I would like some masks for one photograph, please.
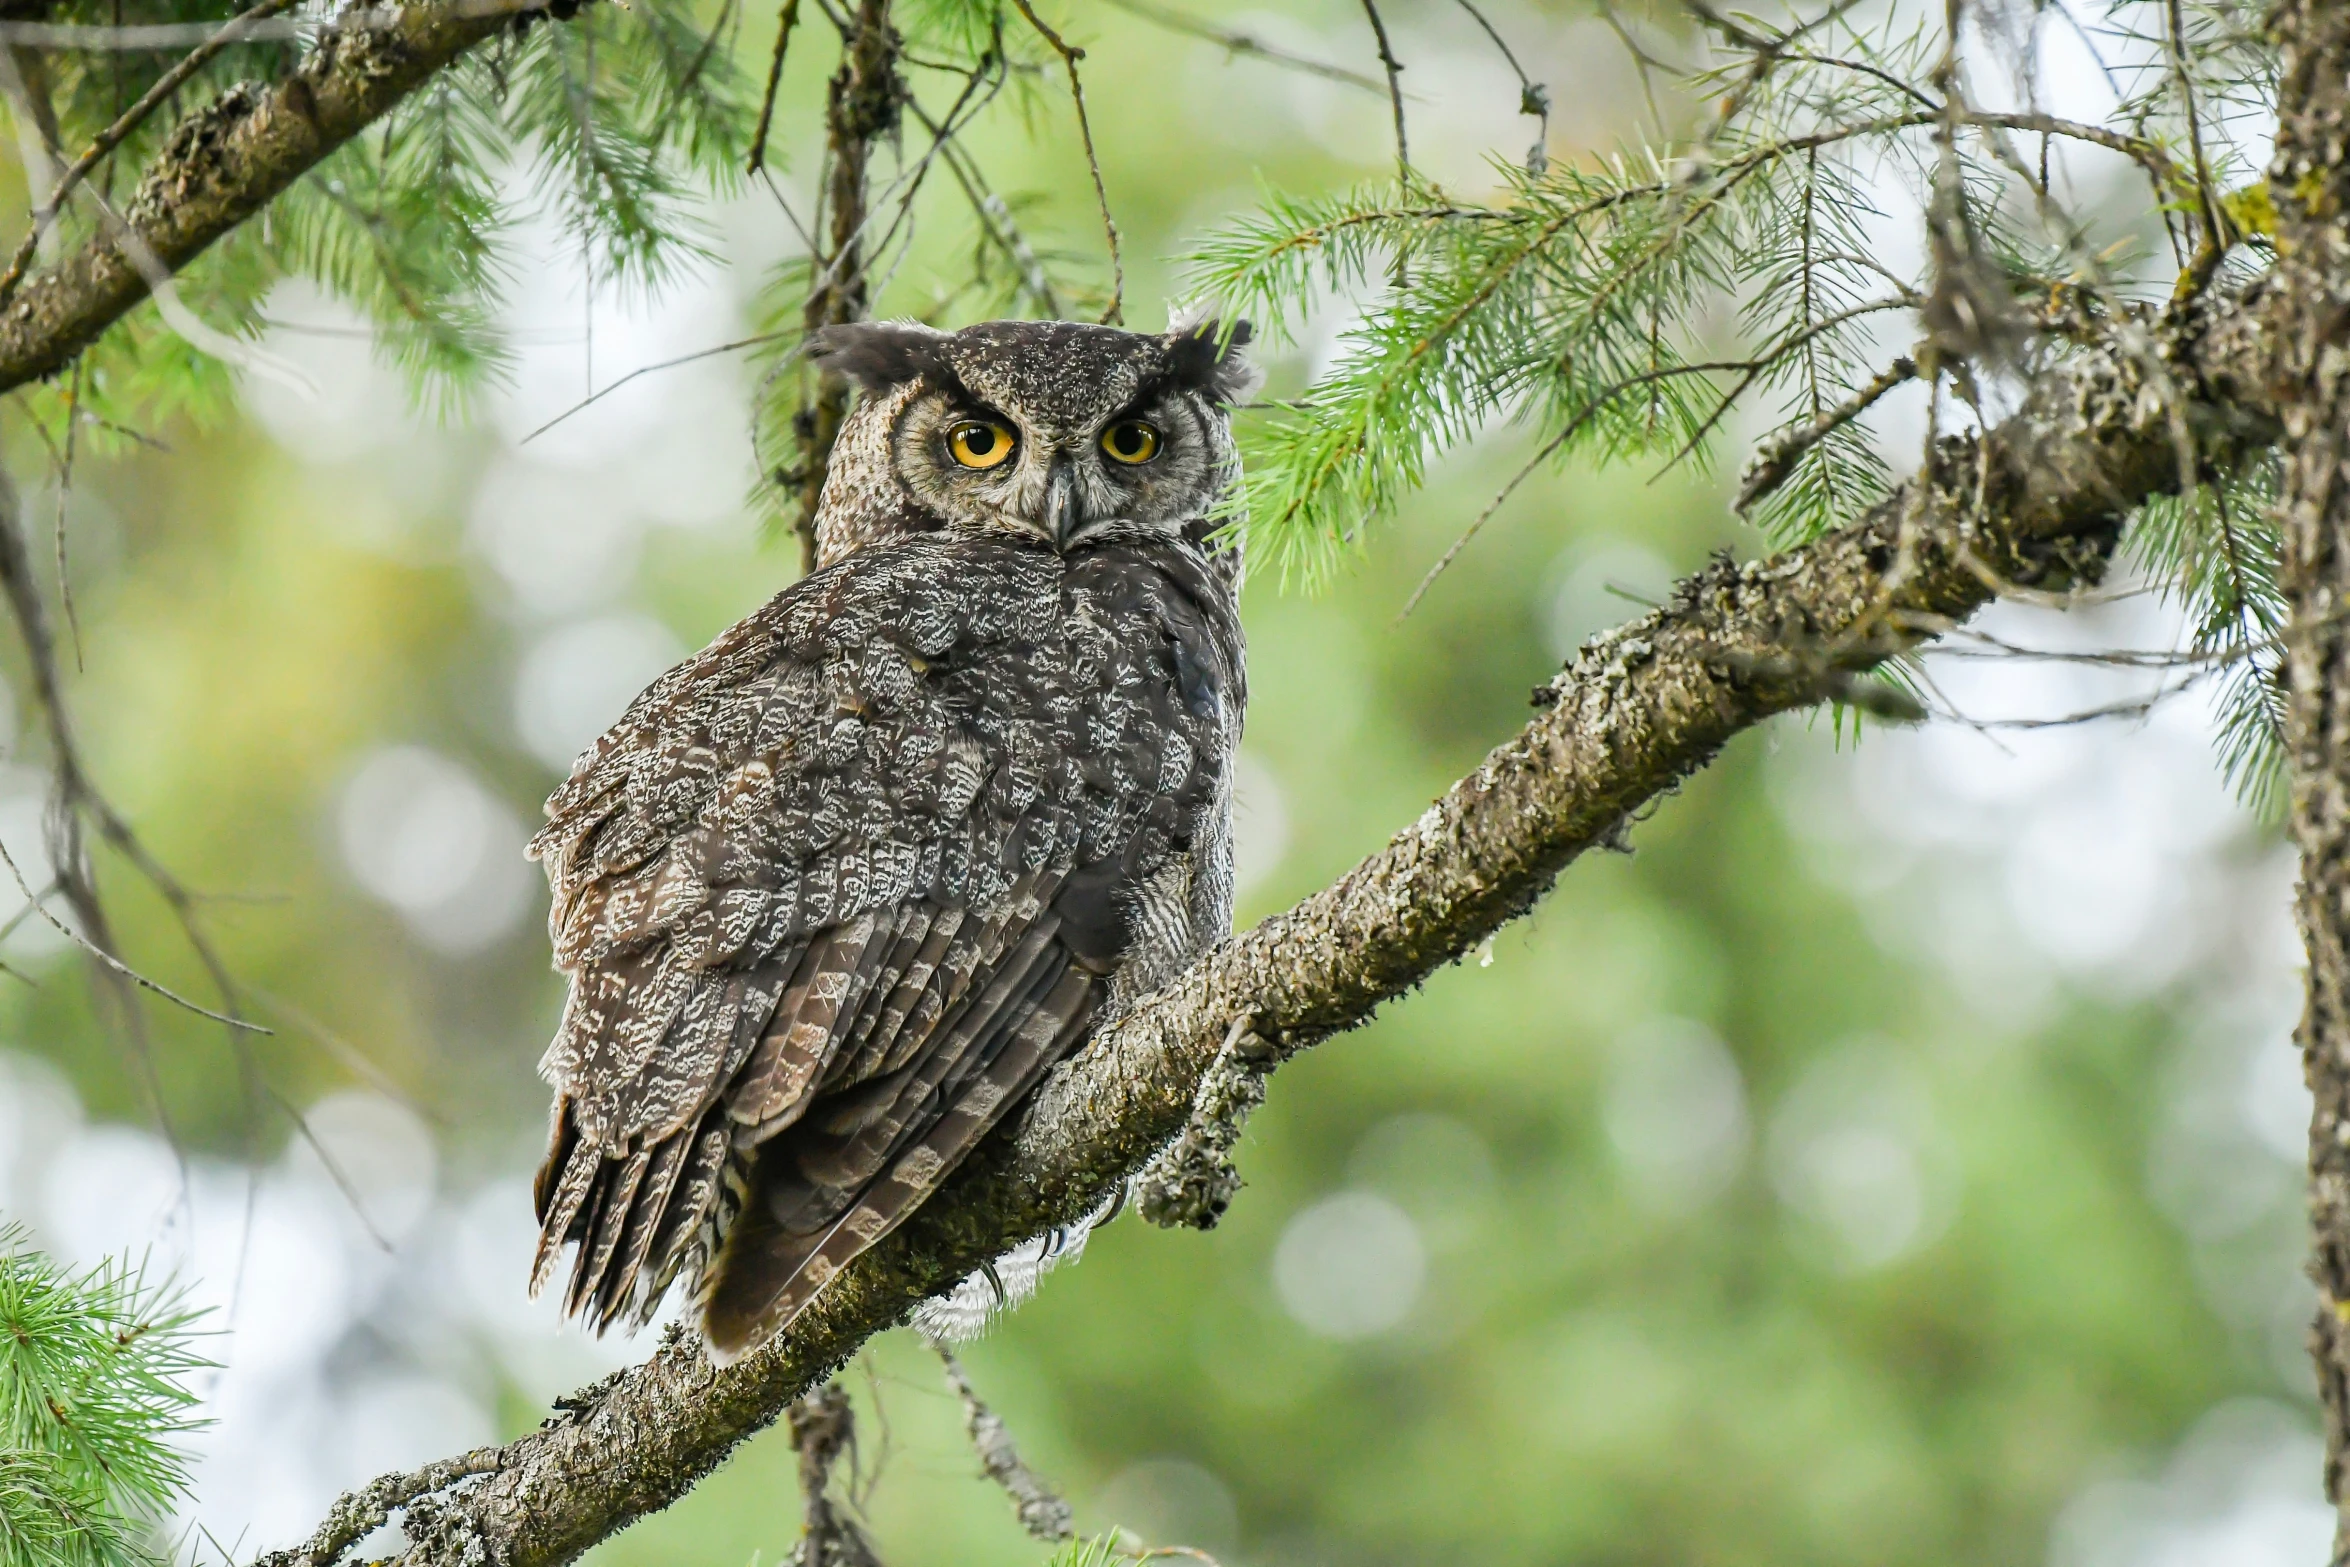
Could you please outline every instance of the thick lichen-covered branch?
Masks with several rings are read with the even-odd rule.
[[[55,373],[151,291],[139,246],[168,272],[176,272],[265,207],[294,181],[471,49],[537,7],[536,0],[449,0],[361,13],[356,22],[327,28],[300,67],[269,85],[239,84],[182,120],[143,177],[123,214],[128,236],[111,227],[53,265],[30,276],[0,310],[0,393]]]
[[[1752,725],[1851,686],[1856,674],[1966,616],[2009,584],[2056,590],[2099,575],[2131,507],[2178,485],[2185,470],[2226,466],[2275,434],[2235,366],[2257,351],[2258,323],[2248,308],[2223,312],[2204,330],[2145,322],[2132,350],[2087,354],[2039,377],[2017,412],[1987,437],[1943,441],[1926,471],[1853,524],[1799,549],[1742,566],[1725,558],[1682,584],[1665,607],[1592,641],[1537,695],[1534,719],[1381,849],[1321,894],[1227,942],[1105,1030],[903,1228],[848,1268],[776,1344],[726,1369],[714,1368],[690,1333],[675,1329],[648,1362],[566,1401],[547,1425],[503,1449],[489,1474],[409,1505],[407,1563],[494,1562],[520,1567],[568,1562],[638,1517],[667,1506],[876,1334],[1010,1245],[1090,1212],[1184,1129],[1202,1081],[1241,1023],[1282,1058],[1356,1025],[1531,907],[1578,854],[1616,840],[1629,821]],[[275,1567],[325,1560],[297,1553],[266,1559]]]
[[[2310,1131],[2309,1206],[2315,1233],[2309,1272],[2321,1295],[2310,1337],[2327,1432],[2325,1489],[2338,1514],[2334,1561],[2350,1550],[2350,626],[2343,615],[2350,588],[2350,202],[2350,13],[2317,0],[2288,0],[2272,13],[2281,52],[2279,133],[2269,183],[2278,225],[2272,375],[2285,434],[2278,523],[2283,547],[2279,578],[2290,608],[2282,669],[2290,792],[2288,827],[2301,861],[2297,912],[2307,958],[2306,1001],[2297,1035],[2314,1104]]]

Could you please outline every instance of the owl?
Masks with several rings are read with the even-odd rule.
[[[551,938],[569,998],[540,1070],[554,1090],[549,1147],[534,1188],[541,1229],[532,1288],[548,1286],[570,1248],[564,1307],[596,1328],[648,1320],[674,1282],[691,1287],[713,1356],[732,1361],[779,1332],[845,1264],[905,1221],[981,1138],[1116,1010],[1171,976],[1230,926],[1232,769],[1246,695],[1236,549],[1222,536],[1239,474],[1228,409],[1250,389],[1245,330],[1200,323],[1155,336],[1067,323],[992,322],[949,334],[898,322],[827,329],[810,352],[860,390],[833,450],[816,522],[821,566],[644,691],[576,764],[530,848],[552,883]]]

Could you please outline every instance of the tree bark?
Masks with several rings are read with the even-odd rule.
[[[889,0],[858,0],[838,68],[827,88],[825,197],[828,252],[810,259],[816,270],[803,314],[806,331],[865,319],[871,307],[865,233],[870,211],[870,165],[877,143],[898,136],[906,91],[897,69],[900,39],[891,22]],[[820,377],[809,403],[794,416],[800,466],[794,474],[802,573],[814,572],[817,562],[816,518],[831,448],[847,412],[848,388],[836,377]]]
[[[2350,1448],[2350,627],[2343,615],[2350,606],[2350,9],[2329,0],[2288,0],[2272,14],[2281,53],[2279,132],[2270,178],[2278,228],[2272,311],[2273,393],[2284,432],[2281,583],[2290,608],[2284,662],[2287,752],[2291,776],[2289,829],[2302,861],[2296,908],[2308,960],[2305,1007],[2298,1034],[2314,1105],[2310,1144],[2311,1274],[2321,1298],[2311,1337],[2327,1431],[2324,1490],[2337,1509],[2336,1563],[2350,1555],[2350,1487],[2344,1475]]]
[[[2226,310],[2203,331],[2177,322],[2154,334],[2154,351],[2093,353],[2040,379],[2020,410],[1987,438],[1946,440],[1925,472],[1855,524],[1764,562],[1723,560],[1682,584],[1666,607],[1587,644],[1563,673],[1537,691],[1535,719],[1382,849],[1324,892],[1224,944],[1109,1027],[901,1229],[847,1268],[779,1341],[732,1367],[713,1368],[692,1334],[675,1329],[649,1361],[563,1401],[548,1424],[504,1448],[454,1461],[474,1481],[389,1476],[344,1501],[310,1546],[264,1558],[262,1567],[326,1567],[356,1528],[406,1502],[407,1563],[552,1567],[673,1501],[875,1334],[1009,1245],[1088,1212],[1183,1128],[1201,1078],[1239,1017],[1288,1055],[1361,1021],[1530,907],[1578,854],[1618,838],[1633,815],[1708,761],[1732,736],[1772,715],[1850,690],[1855,673],[1954,624],[2010,583],[2053,589],[2096,578],[2133,506],[2180,483],[2180,429],[2206,466],[2224,466],[2275,435],[2241,366],[2258,343],[2252,318]]]

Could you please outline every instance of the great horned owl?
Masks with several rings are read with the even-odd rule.
[[[530,851],[549,871],[555,963],[571,980],[566,1012],[539,1069],[555,1089],[550,1145],[534,1189],[541,1230],[533,1290],[575,1246],[564,1305],[597,1327],[649,1318],[674,1279],[691,1282],[714,1355],[731,1360],[772,1337],[842,1266],[901,1222],[1100,1017],[1168,977],[1229,927],[1232,769],[1245,695],[1236,552],[1215,537],[1239,470],[1226,410],[1251,382],[1235,333],[1206,324],[1154,336],[1062,323],[993,322],[951,334],[886,322],[827,330],[811,351],[863,392],[835,444],[817,522],[825,564],[653,684],[577,762]]]

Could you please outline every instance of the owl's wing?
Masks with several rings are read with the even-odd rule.
[[[1214,787],[1215,750],[1200,731],[1197,670],[1216,650],[1181,647],[1198,620],[1150,614],[1146,591],[1121,613],[1064,616],[1058,562],[1011,549],[957,553],[946,541],[912,540],[867,551],[798,585],[647,692],[558,792],[534,850],[549,866],[557,963],[572,977],[566,1016],[541,1068],[557,1090],[551,1144],[536,1187],[542,1235],[534,1285],[549,1281],[564,1245],[576,1246],[565,1305],[601,1328],[631,1310],[641,1321],[680,1272],[698,1280],[713,1348],[739,1353],[782,1326],[844,1263],[898,1224],[1010,1107],[1082,1039],[1127,935],[1128,890],[1166,865]]]

